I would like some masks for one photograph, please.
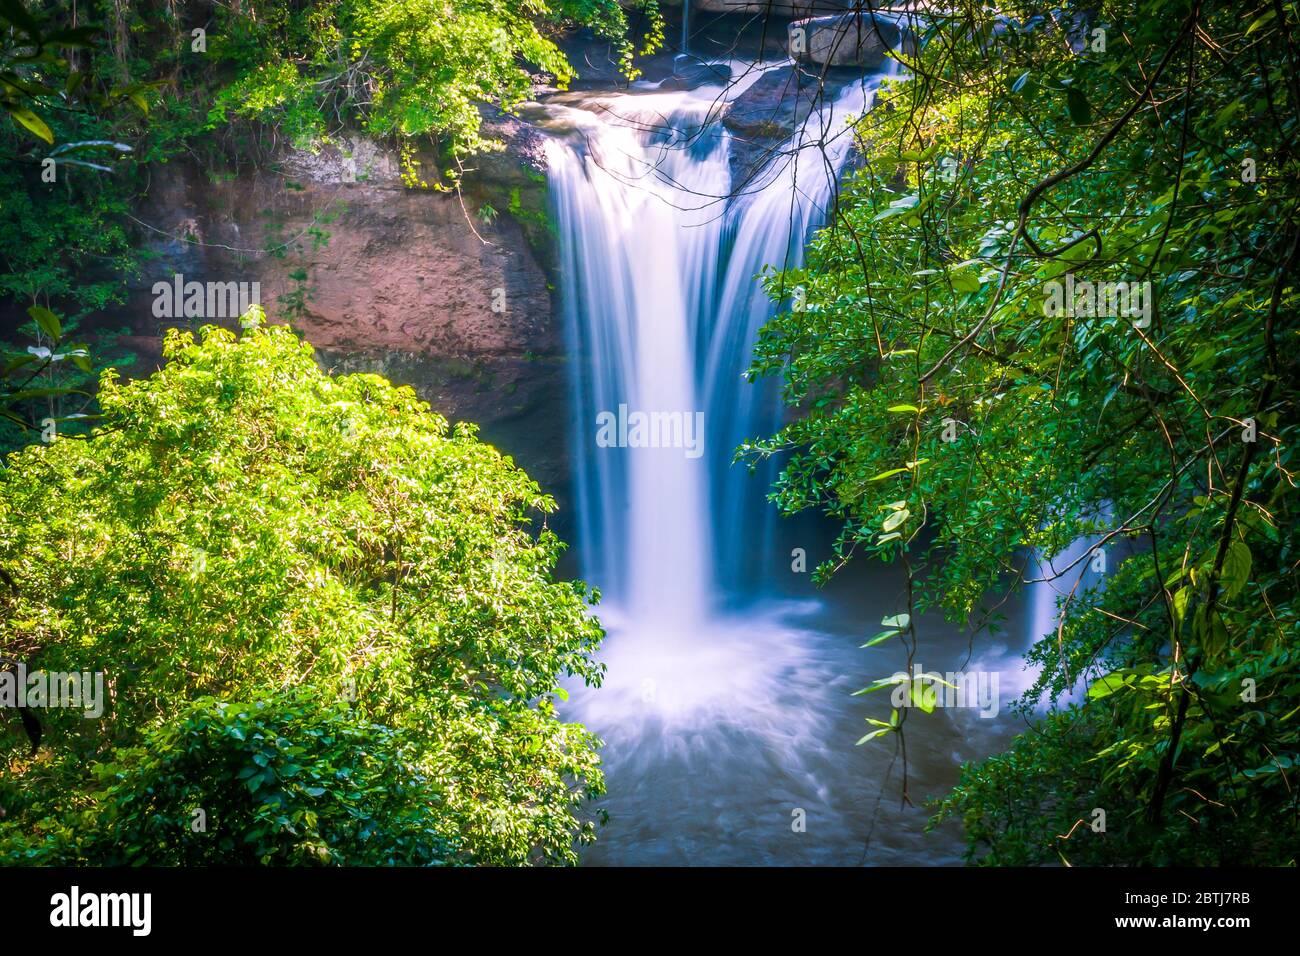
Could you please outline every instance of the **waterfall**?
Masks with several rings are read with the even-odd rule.
[[[689,640],[717,612],[722,593],[753,597],[755,581],[743,571],[753,555],[770,555],[774,510],[765,500],[772,472],[755,477],[730,464],[735,449],[745,438],[774,431],[781,411],[773,383],[749,384],[743,377],[758,330],[774,311],[755,276],[766,266],[798,266],[810,232],[825,221],[837,178],[853,143],[844,122],[868,109],[877,81],[852,84],[829,106],[810,118],[743,196],[729,199],[731,135],[719,121],[720,87],[614,96],[564,113],[577,135],[547,142],[562,262],[562,297],[573,355],[573,441],[580,552],[584,576],[603,590],[606,604],[660,641]],[[621,447],[625,420],[639,413],[659,421],[651,437],[692,436],[694,423],[703,422],[699,447]],[[599,440],[602,419],[618,430],[615,448]]]
[[[1104,537],[1101,533],[1080,536],[1058,553],[1051,555],[1038,550],[1032,554],[1027,577],[1032,582],[1029,586],[1029,645],[1056,634],[1063,605],[1071,601],[1076,612],[1087,603],[1087,595],[1091,589],[1104,589],[1107,573],[1123,559],[1127,549],[1113,541],[1108,549],[1110,556],[1097,550]],[[1092,518],[1104,529],[1113,521],[1111,505],[1106,501]],[[1078,701],[1083,687],[1075,674],[1076,684],[1059,698],[1060,703]],[[1036,681],[1044,668],[1035,665],[1027,668],[1025,684],[1017,689],[1021,692]]]
[[[635,92],[549,105],[554,136],[547,143],[572,383],[571,453],[581,575],[603,593],[597,612],[608,632],[600,654],[608,675],[599,689],[566,679],[562,713],[602,737],[610,823],[585,859],[626,864],[860,863],[865,834],[873,833],[873,861],[937,860],[919,819],[878,804],[877,790],[892,772],[888,749],[852,746],[862,733],[860,624],[889,613],[897,583],[856,590],[844,615],[813,601],[779,597],[792,593],[789,544],[778,541],[775,507],[766,501],[775,463],[753,475],[731,461],[742,440],[772,433],[782,420],[777,381],[746,381],[756,334],[775,309],[756,277],[765,267],[799,266],[810,233],[827,221],[837,182],[852,146],[846,120],[869,110],[881,76],[853,85],[809,119],[739,196],[730,197],[732,140],[718,114],[745,84],[669,93],[643,85]],[[943,779],[956,763],[988,752],[995,725],[964,712],[926,724],[935,741],[912,754],[911,773],[927,780]],[[951,631],[928,647],[939,661],[966,653],[965,636]],[[633,415],[659,413],[654,445]],[[792,813],[810,820],[806,834],[791,829]],[[877,666],[887,673],[905,662],[885,655]],[[731,74],[758,79],[742,65]]]
[[[574,463],[584,575],[636,620],[662,624],[672,636],[705,618],[710,587],[711,525],[707,516],[708,459],[681,447],[608,447],[597,444],[598,415],[613,414],[617,440],[624,437],[623,419],[632,414],[676,415],[684,428],[700,410],[694,343],[701,299],[711,285],[721,230],[720,206],[707,198],[726,194],[729,179],[722,136],[705,126],[710,104],[694,100],[674,109],[676,97],[652,97],[622,123],[585,113],[577,118],[585,145],[548,143],[565,284],[562,291],[569,339],[577,358],[574,374]],[[709,445],[707,416],[701,446]]]
[[[712,312],[712,332],[705,357],[704,402],[727,456],[745,439],[774,433],[780,425],[782,409],[776,381],[745,384],[738,373],[747,366],[759,329],[771,316],[775,308],[753,277],[766,266],[797,267],[803,264],[804,247],[814,230],[827,221],[838,178],[852,146],[852,138],[843,132],[847,116],[866,113],[877,84],[850,86],[831,107],[811,117],[771,165],[758,177],[756,191],[746,193],[729,212],[728,230],[733,238]],[[776,477],[776,462],[768,461],[752,477],[742,467],[720,467],[710,488],[717,533],[716,566],[725,573],[720,583],[732,591],[751,593],[762,577],[763,564],[752,556],[774,556],[776,511],[764,500]]]

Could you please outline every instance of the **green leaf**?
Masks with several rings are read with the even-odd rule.
[[[919,195],[908,195],[895,200],[884,210],[874,217],[874,221],[882,221],[886,219],[912,212],[917,206],[919,202]]]
[[[1078,125],[1086,125],[1091,122],[1092,114],[1091,106],[1083,92],[1073,85],[1066,89],[1067,104],[1069,115],[1072,121]]]
[[[60,319],[49,309],[39,306],[32,306],[27,309],[27,313],[43,332],[56,342],[61,338],[62,331]]]
[[[1174,593],[1173,604],[1173,611],[1174,619],[1176,624],[1181,623],[1185,616],[1193,591],[1192,585],[1186,585]]]
[[[877,679],[867,686],[852,693],[851,696],[859,696],[908,682],[908,678],[906,674],[898,674],[890,677]]]
[[[966,294],[980,291],[981,283],[978,275],[971,270],[955,270],[948,273],[950,281],[955,292]]]
[[[901,633],[897,630],[887,630],[880,633],[864,644],[859,646],[863,649],[877,645]]]
[[[941,147],[940,143],[936,142],[923,151],[915,151],[913,150],[905,151],[899,154],[899,159],[904,162],[922,163],[935,156]]]
[[[53,134],[50,128],[42,119],[29,109],[21,107],[7,106],[8,111],[14,120],[51,146],[54,141]]]
[[[1270,8],[1252,22],[1247,29],[1245,34],[1247,37],[1268,24],[1274,19],[1276,10]]]
[[[885,532],[892,532],[910,517],[910,512],[906,509],[898,511],[894,512],[887,517],[882,524],[882,530]]]
[[[1242,540],[1234,539],[1229,545],[1222,568],[1222,581],[1224,594],[1227,599],[1235,598],[1244,588],[1249,581],[1252,562],[1252,555],[1249,547]]]
[[[1098,679],[1088,688],[1087,695],[1088,699],[1100,699],[1111,695],[1127,685],[1127,671],[1115,671]]]
[[[892,728],[888,729],[880,729],[872,731],[857,740],[855,745],[861,745],[884,734],[891,732]]]
[[[909,690],[909,697],[913,705],[917,707],[926,713],[933,713],[937,702],[937,690],[922,679],[918,678],[912,681]]]

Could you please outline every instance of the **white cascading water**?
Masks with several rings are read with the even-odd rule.
[[[670,108],[677,96],[646,97],[640,113],[621,122],[604,120],[584,111],[570,111],[582,134],[583,145],[549,142],[549,160],[563,256],[564,295],[570,338],[582,358],[576,380],[576,481],[584,573],[610,595],[633,620],[662,628],[664,640],[695,626],[706,616],[711,546],[707,509],[708,459],[688,456],[683,448],[597,447],[597,415],[601,412],[670,412],[694,420],[701,403],[696,383],[692,300],[704,284],[721,230],[720,205],[709,206],[695,197],[724,196],[728,185],[725,159],[696,161],[693,151],[721,152],[716,136],[688,148],[683,141],[692,132],[684,119],[694,116],[697,136],[707,103],[679,118],[681,129],[663,129],[659,109]]]
[[[730,135],[717,121],[723,88],[609,97],[563,113],[581,135],[548,141],[548,154],[563,260],[563,296],[576,363],[575,462],[583,571],[638,628],[659,627],[662,639],[688,638],[711,617],[716,586],[740,583],[716,578],[744,565],[743,554],[760,546],[773,509],[763,506],[766,484],[729,465],[735,448],[746,438],[771,432],[779,410],[769,387],[750,385],[742,379],[758,329],[774,311],[755,276],[766,266],[798,265],[810,231],[825,221],[835,182],[852,145],[845,120],[868,109],[875,82],[851,85],[832,106],[813,116],[745,195],[730,201]],[[702,454],[695,458],[678,448],[598,448],[597,415],[630,411],[703,414]]]
[[[810,611],[809,602],[770,603],[791,558],[774,547],[775,508],[765,500],[772,474],[749,475],[731,459],[741,440],[773,432],[781,416],[773,381],[751,384],[744,377],[758,330],[776,309],[756,277],[766,266],[798,266],[811,231],[824,223],[853,140],[847,120],[869,110],[880,75],[845,88],[835,102],[816,112],[741,196],[731,198],[730,135],[719,121],[719,104],[742,93],[743,86],[591,97],[580,108],[551,106],[552,124],[566,131],[547,143],[573,374],[572,450],[583,577],[603,592],[598,612],[609,633],[601,655],[609,674],[599,690],[572,686],[566,713],[603,737],[611,822],[592,853],[596,861],[655,863],[793,861],[857,862],[862,834],[871,829],[869,800],[886,776],[887,754],[852,748],[863,718],[850,695],[861,668],[856,633],[833,638],[791,620]],[[680,447],[609,447],[598,441],[600,415],[616,418],[625,412],[703,413],[702,453],[695,458]],[[915,822],[895,827],[881,852],[915,859],[922,836]],[[820,816],[818,837],[789,844],[791,808]],[[765,582],[742,570],[749,563],[767,570]],[[970,746],[964,739],[949,746],[946,756]]]
[[[1069,604],[1076,612],[1087,603],[1090,589],[1104,589],[1108,562],[1119,563],[1125,550],[1120,544],[1112,542],[1106,550],[1109,554],[1098,557],[1095,550],[1104,537],[1100,534],[1079,537],[1055,556],[1037,552],[1032,557],[1027,576],[1030,581],[1030,643],[1050,637],[1057,632],[1063,607]],[[1075,685],[1057,699],[1060,704],[1078,701],[1082,693],[1081,675],[1075,674]],[[1042,674],[1043,666],[1035,665],[1026,669],[1026,678],[1023,689],[1027,689]],[[1105,504],[1094,518],[1105,528],[1112,520],[1111,505]]]

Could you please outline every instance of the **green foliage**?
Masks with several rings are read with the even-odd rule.
[[[397,140],[408,184],[419,185],[412,141],[427,135],[447,146],[454,157],[491,146],[479,135],[481,103],[513,108],[534,89],[527,64],[566,83],[574,74],[553,40],[558,33],[584,25],[619,47],[629,76],[634,75],[627,13],[617,0],[535,0],[521,6],[497,0],[425,0],[234,4],[201,11],[171,2],[91,0],[79,7],[5,0],[0,5],[0,104],[12,121],[0,129],[0,264],[0,299],[56,311],[72,325],[124,301],[127,280],[139,275],[144,256],[133,208],[149,185],[149,166],[185,154],[215,166],[265,160],[286,138],[311,149],[348,129]],[[642,49],[653,49],[663,37],[655,0],[642,0]],[[281,304],[290,314],[302,311],[311,295],[307,277],[297,274]],[[50,343],[21,341],[7,347],[19,356]],[[28,390],[26,369],[8,391]],[[12,448],[16,440],[6,432],[0,447]],[[313,228],[313,243],[328,234]],[[192,34],[205,29],[202,44]]]
[[[973,858],[987,862],[1294,863],[1300,820],[1292,764],[1300,744],[1297,727],[1300,608],[1296,601],[1297,271],[1300,208],[1295,3],[1246,7],[1135,2],[1066,5],[1055,24],[1026,3],[999,10],[1015,20],[997,31],[987,10],[967,4],[934,22],[908,81],[891,84],[855,129],[865,162],[845,188],[832,223],[813,242],[806,268],[768,275],[770,294],[807,305],[776,317],[760,336],[754,374],[784,373],[787,400],[802,413],[778,434],[747,446],[747,454],[793,453],[773,495],[786,511],[818,506],[844,521],[836,563],[858,554],[903,562],[909,574],[910,622],[930,607],[977,626],[996,620],[996,597],[1040,575],[1033,553],[1057,554],[1081,535],[1100,535],[1112,563],[1103,589],[1077,589],[1061,608],[1061,622],[1028,655],[1044,672],[1025,704],[1116,671],[1122,676],[1016,741],[1009,752],[969,768],[941,811],[965,820]],[[1151,282],[1150,317],[1053,311],[1048,282]],[[1071,829],[1097,806],[1108,810],[1108,836]],[[1082,569],[1057,566],[1058,587],[1068,593]],[[914,624],[891,635],[914,647]]]
[[[88,390],[97,381],[88,344],[75,339],[81,323],[76,318],[62,319],[44,307],[34,306],[27,311],[34,320],[17,330],[34,343],[21,352],[0,351],[0,456],[20,448],[37,434],[44,440],[51,440],[57,433],[66,436],[84,434],[94,417],[92,397]],[[105,332],[97,337],[100,360],[117,368],[130,366],[135,356],[113,348],[119,335]]]
[[[66,297],[80,307],[100,308],[117,298],[118,272],[129,271],[132,259],[124,230],[107,222],[124,211],[123,193],[105,177],[132,148],[121,140],[133,124],[120,122],[124,102],[147,108],[142,84],[118,84],[95,67],[93,43],[102,31],[97,25],[63,23],[66,14],[51,16],[27,10],[19,0],[0,3],[0,101],[16,124],[0,131],[0,146],[9,161],[0,166],[0,292],[31,304],[50,305],[52,299]]]
[[[121,220],[127,210],[127,192],[122,183],[109,180],[95,171],[75,171],[65,166],[56,168],[61,181],[46,184],[40,180],[39,158],[34,155],[30,165],[0,164],[0,248],[0,295],[25,304],[37,303],[82,316],[123,301],[123,278],[138,272],[137,256]],[[0,145],[14,148],[13,137],[0,135]]]
[[[70,339],[88,312],[122,300],[122,278],[133,271],[135,260],[125,232],[114,220],[125,211],[124,191],[110,177],[132,148],[119,140],[120,126],[112,118],[127,100],[143,106],[143,86],[112,83],[94,69],[92,44],[100,30],[88,24],[66,25],[15,0],[0,3],[0,102],[16,122],[14,128],[0,128],[0,147],[10,161],[0,166],[0,296],[26,305],[28,340],[15,347],[0,342],[0,454],[24,443],[37,428],[47,439],[56,427],[76,433],[90,400],[82,390],[92,376],[89,345]]]
[[[36,667],[105,672],[113,703],[100,722],[58,710],[43,711],[44,745],[33,760],[17,724],[2,729],[14,755],[0,775],[0,860],[55,862],[573,863],[576,844],[594,835],[577,810],[603,788],[592,735],[556,719],[551,696],[561,673],[597,682],[602,671],[588,656],[600,638],[584,586],[551,580],[560,543],[537,521],[555,506],[531,481],[462,426],[453,431],[410,393],[371,376],[329,380],[287,331],[257,329],[241,340],[207,329],[200,343],[174,332],[166,343],[169,368],[143,383],[101,379],[104,422],[86,442],[72,442],[88,397],[88,348],[71,337],[92,313],[118,303],[141,258],[127,224],[149,165],[180,154],[257,160],[282,131],[301,146],[349,128],[396,138],[409,158],[413,136],[438,136],[456,154],[480,148],[478,101],[512,107],[532,89],[525,61],[565,82],[573,73],[550,38],[561,26],[583,23],[629,48],[624,10],[613,0],[508,5],[494,2],[251,4],[218,8],[215,21],[189,24],[190,8],[169,3],[85,3],[72,33],[69,8],[0,4],[0,96],[14,126],[0,132],[0,146],[15,159],[0,171],[0,294],[28,309],[30,339],[6,350],[3,448],[19,444],[13,429],[55,419],[43,445],[10,457],[0,482],[0,568],[6,591],[0,655]],[[301,310],[311,293],[301,269],[283,305]],[[275,772],[256,788],[232,786],[251,765]],[[189,830],[191,799],[213,817],[207,834]],[[207,28],[207,50],[191,46],[191,26]]]
[[[552,695],[561,673],[598,683],[604,669],[589,656],[601,637],[584,585],[551,578],[561,542],[534,522],[555,506],[529,478],[462,424],[452,429],[411,392],[370,374],[330,378],[317,368],[311,350],[286,329],[254,324],[242,337],[205,327],[201,342],[173,329],[165,342],[166,368],[147,379],[123,384],[106,372],[99,387],[104,423],[91,438],[30,447],[15,455],[0,481],[0,563],[14,578],[0,626],[0,655],[53,671],[103,671],[112,693],[111,710],[98,722],[66,710],[47,709],[44,748],[33,761],[15,756],[0,791],[19,828],[41,835],[54,793],[73,793],[79,810],[136,808],[130,779],[104,790],[85,770],[95,762],[166,776],[183,763],[143,761],[136,747],[194,741],[222,753],[212,708],[187,709],[199,697],[235,702],[271,701],[268,721],[299,721],[297,706],[273,702],[282,691],[309,684],[322,697],[355,698],[357,719],[395,732],[409,764],[438,798],[436,832],[454,843],[457,859],[486,863],[574,862],[574,842],[592,838],[593,823],[577,821],[576,810],[603,789],[592,735],[556,719]],[[312,842],[271,840],[237,852],[307,853]],[[140,852],[203,853],[142,840]],[[392,853],[435,853],[414,837]],[[408,823],[391,819],[383,824],[397,839]],[[206,792],[200,806],[223,806],[220,794]],[[334,765],[341,757],[323,751],[312,759]]]
[[[101,789],[94,806],[65,819],[41,820],[41,837],[30,837],[16,827],[0,841],[12,864],[115,865],[434,865],[456,861],[460,846],[438,789],[416,766],[419,749],[392,730],[365,721],[344,703],[296,690],[248,705],[207,698],[194,702],[172,722],[147,734],[141,746],[116,750],[111,763],[95,764],[90,771]]]
[[[324,0],[297,5],[253,2],[238,10],[221,7],[210,52],[233,65],[237,76],[217,93],[209,121],[222,125],[231,113],[274,122],[291,140],[303,147],[337,132],[344,123],[355,124],[374,137],[410,138],[430,134],[445,137],[456,154],[481,150],[489,144],[480,137],[479,103],[494,103],[509,111],[531,95],[533,80],[521,64],[532,64],[564,86],[576,75],[550,35],[564,23],[584,24],[618,45],[628,76],[635,78],[626,12],[616,0],[531,0],[523,5],[505,0]],[[656,47],[662,31],[655,0],[640,0],[636,5],[652,18],[645,49]]]

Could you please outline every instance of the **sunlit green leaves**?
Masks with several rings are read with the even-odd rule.
[[[252,116],[281,127],[295,141],[306,145],[332,127],[340,113],[361,124],[372,135],[408,140],[429,134],[444,137],[456,153],[484,150],[479,103],[493,102],[510,111],[532,95],[531,69],[549,74],[564,88],[576,74],[556,43],[550,26],[559,16],[582,23],[610,42],[630,78],[636,77],[627,12],[614,0],[555,5],[540,2],[523,7],[501,0],[443,3],[438,0],[346,0],[342,3],[312,2],[260,21],[236,13],[224,17],[216,54],[233,66],[236,78],[218,93],[209,120],[215,126],[235,115]],[[638,3],[645,29],[640,39],[649,52],[662,40],[662,21],[654,2]]]
[[[54,138],[52,130],[38,115],[28,108],[8,105],[7,110],[14,121],[48,144],[53,144]]]
[[[153,376],[125,383],[107,374],[99,389],[107,424],[88,440],[43,443],[18,453],[0,477],[0,565],[24,583],[0,626],[0,654],[54,670],[102,670],[118,676],[107,725],[52,711],[44,780],[54,773],[91,805],[102,795],[81,789],[85,761],[126,762],[171,780],[182,778],[180,755],[163,752],[155,765],[113,748],[139,746],[148,727],[175,719],[201,694],[249,704],[308,683],[322,699],[353,701],[359,718],[407,736],[410,763],[441,796],[437,827],[467,860],[496,863],[573,862],[575,842],[592,838],[592,827],[574,816],[579,804],[602,789],[593,737],[580,727],[559,722],[553,708],[561,675],[596,683],[604,671],[591,657],[601,637],[584,585],[553,579],[560,541],[532,521],[555,505],[529,478],[462,424],[453,429],[410,391],[371,374],[333,378],[320,371],[309,349],[285,328],[256,326],[241,336],[207,327],[200,340],[174,330],[165,343],[167,366]],[[303,809],[345,826],[346,811],[300,794]],[[228,786],[217,773],[193,786]],[[257,793],[275,783],[258,775]]]
[[[1295,7],[1202,11],[1192,31],[1190,3],[1173,8],[1139,0],[1096,19],[1079,7],[1061,14],[1110,31],[1105,51],[1022,21],[1033,13],[1000,10],[1005,30],[991,32],[988,11],[960,5],[919,53],[923,68],[897,87],[887,86],[857,131],[864,158],[839,195],[834,222],[814,238],[797,281],[809,290],[807,310],[777,316],[759,336],[754,369],[784,374],[793,419],[776,435],[748,446],[764,453],[794,451],[774,494],[788,511],[819,505],[844,524],[836,559],[907,556],[912,610],[940,609],[961,626],[985,621],[1013,583],[1040,578],[1026,556],[1064,556],[1079,539],[1111,534],[1104,576],[1079,565],[1047,570],[1032,590],[1054,607],[1027,661],[1040,674],[1029,696],[1040,706],[1069,693],[1076,707],[967,773],[947,808],[965,822],[972,851],[1000,862],[1057,862],[1056,840],[1076,824],[1080,806],[1125,805],[1134,813],[1110,822],[1124,837],[1069,847],[1072,862],[1214,862],[1249,850],[1289,865],[1298,831],[1260,838],[1260,823],[1285,813],[1290,797],[1269,772],[1246,780],[1239,767],[1268,767],[1267,754],[1295,751],[1300,730],[1300,613],[1294,589],[1296,475],[1300,472],[1293,356],[1300,291],[1276,269],[1294,237],[1297,169],[1269,162],[1300,135],[1300,107],[1281,64],[1300,56]],[[1047,283],[1151,281],[1152,321],[1139,329],[1126,316],[1046,310]],[[947,189],[926,155],[958,157],[961,184]],[[1182,744],[1172,770],[1161,768],[1176,727]],[[1162,828],[1149,827],[1152,801],[1161,803]],[[866,642],[874,648],[900,633],[891,627]],[[1174,775],[1158,801],[1153,784],[1162,773]],[[1018,236],[1023,202],[1042,183]]]

